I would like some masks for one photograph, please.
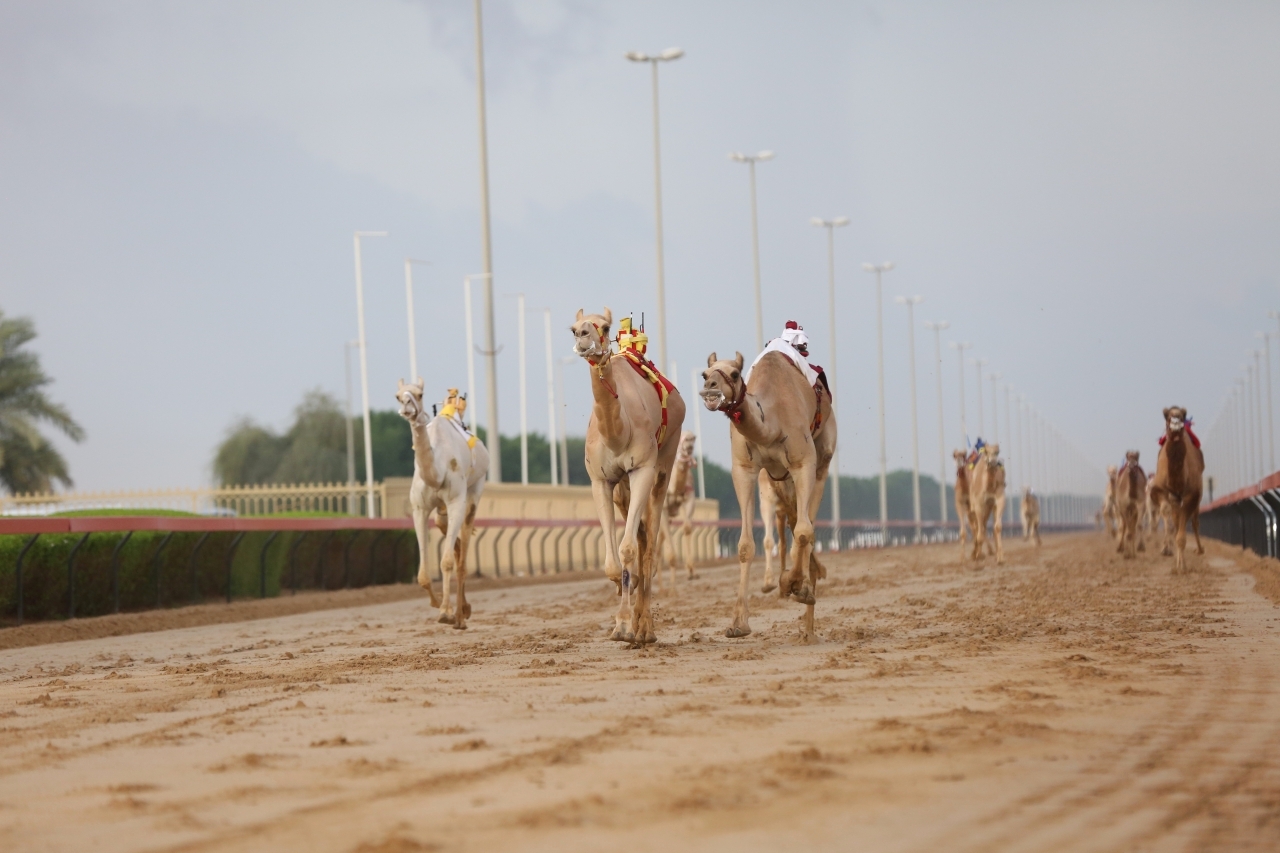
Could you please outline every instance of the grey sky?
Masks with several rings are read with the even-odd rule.
[[[910,465],[905,314],[892,295],[923,294],[916,318],[951,320],[948,339],[968,341],[1101,466],[1132,445],[1153,456],[1162,406],[1181,402],[1207,427],[1280,290],[1280,6],[1270,3],[997,3],[487,2],[486,9],[495,273],[499,292],[526,291],[530,307],[552,307],[556,357],[569,353],[568,323],[577,307],[653,314],[652,163],[647,70],[621,59],[624,51],[683,46],[688,56],[661,69],[669,328],[682,391],[709,351],[750,353],[754,335],[746,168],[725,158],[729,150],[775,149],[778,158],[759,167],[761,249],[767,334],[794,317],[809,329],[814,360],[826,364],[825,236],[808,217],[849,215],[852,225],[836,234],[842,470],[867,474],[876,469],[874,299],[862,260],[898,262],[885,279],[890,467]],[[387,408],[407,363],[402,264],[406,255],[433,260],[416,272],[420,361],[432,390],[465,381],[460,279],[480,266],[471,2],[9,3],[0,12],[0,309],[36,319],[38,352],[90,439],[66,450],[79,488],[184,486],[207,482],[212,449],[237,414],[282,426],[307,387],[342,393],[342,342],[355,334],[351,231],[387,229],[392,237],[365,242],[373,400]],[[514,299],[499,299],[502,430],[517,431]],[[937,469],[931,335],[918,329],[922,459],[927,472]],[[530,423],[545,432],[542,317],[530,315]],[[567,370],[570,431],[585,431],[589,396],[581,366]],[[943,362],[949,447],[958,443],[954,353]],[[727,460],[727,423],[703,414],[709,457]]]

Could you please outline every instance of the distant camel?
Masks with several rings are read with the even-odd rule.
[[[1117,469],[1115,465],[1109,465],[1106,470],[1108,479],[1105,492],[1104,504],[1102,510],[1102,516],[1108,535],[1112,538],[1116,538],[1118,530],[1118,520],[1116,512],[1116,501],[1115,496]]]
[[[988,518],[992,518],[992,537],[995,543],[996,565],[1003,564],[1002,531],[1002,520],[1005,503],[1005,473],[1003,464],[999,458],[999,444],[993,443],[983,447],[973,469],[970,490],[970,501],[974,516],[975,541],[973,551],[973,559],[980,562],[983,556],[982,549],[986,536],[986,525]]]
[[[977,539],[976,528],[977,524],[971,502],[971,473],[965,451],[955,450],[952,455],[956,465],[956,483],[954,491],[954,499],[961,549],[961,562],[965,560],[969,552],[967,541],[971,536],[976,544]]]
[[[1033,494],[1032,489],[1028,486],[1024,488],[1020,509],[1023,529],[1023,537],[1024,541],[1033,539],[1037,547],[1041,546],[1040,525],[1040,504],[1037,496]]]
[[[692,471],[697,463],[692,451],[697,437],[693,432],[685,431],[681,436],[679,449],[674,463],[667,493],[665,509],[661,516],[664,561],[669,569],[669,579],[674,593],[675,587],[675,564],[677,559],[683,559],[689,580],[695,578],[691,541],[693,512],[695,507],[695,491]],[[672,526],[677,520],[680,524],[678,548]]]
[[[1166,554],[1170,535],[1174,537],[1176,546],[1174,572],[1185,571],[1186,524],[1189,520],[1195,533],[1197,554],[1204,554],[1199,532],[1199,509],[1203,486],[1204,459],[1198,440],[1191,431],[1185,409],[1177,406],[1163,409],[1166,426],[1158,457],[1156,476],[1151,489],[1153,500],[1164,508],[1166,529]]]
[[[1142,509],[1146,502],[1146,475],[1138,463],[1139,451],[1127,451],[1125,464],[1118,471],[1115,480],[1115,498],[1116,512],[1120,525],[1120,540],[1116,550],[1129,560],[1136,556],[1136,552],[1145,550],[1142,531],[1139,523]]]
[[[440,607],[439,621],[460,629],[466,629],[471,608],[465,597],[466,559],[477,507],[485,486],[489,465],[489,455],[486,446],[462,427],[460,406],[465,408],[465,403],[452,388],[441,414],[429,419],[423,405],[423,384],[420,378],[414,383],[398,382],[396,398],[400,404],[399,414],[410,424],[413,445],[414,471],[410,493],[410,504],[419,546],[420,561],[417,581],[429,592],[433,606]],[[444,532],[440,564],[444,596],[438,598],[433,588],[427,563],[428,545],[428,518],[432,511],[436,511],[438,524]],[[457,604],[449,602],[450,576],[457,578]]]

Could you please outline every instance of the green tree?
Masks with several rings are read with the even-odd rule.
[[[37,429],[37,423],[43,421],[55,427],[77,442],[83,439],[84,431],[71,417],[65,407],[50,400],[41,389],[52,381],[43,371],[36,354],[22,348],[37,336],[33,324],[29,318],[8,318],[0,311],[0,485],[12,493],[49,492],[55,480],[68,487],[72,483],[65,459]]]

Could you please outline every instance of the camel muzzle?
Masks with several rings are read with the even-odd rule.
[[[707,409],[714,411],[721,409],[726,404],[726,397],[719,389],[706,389],[699,393]]]

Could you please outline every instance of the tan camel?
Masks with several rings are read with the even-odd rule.
[[[725,412],[731,422],[732,475],[742,523],[738,549],[740,580],[734,619],[725,636],[742,637],[750,634],[747,588],[749,570],[755,552],[753,531],[754,505],[761,470],[777,481],[791,480],[791,486],[778,492],[779,505],[786,514],[792,532],[791,567],[780,572],[779,593],[806,605],[802,628],[802,641],[815,642],[814,621],[817,582],[826,571],[812,553],[815,541],[813,520],[820,502],[836,440],[836,425],[828,392],[810,384],[798,366],[782,352],[769,351],[756,362],[748,380],[743,375],[744,358],[738,352],[733,360],[720,360],[714,352],[708,357],[702,396],[707,409]]]
[[[970,489],[970,500],[973,513],[975,541],[973,549],[973,559],[980,562],[983,557],[982,549],[986,536],[986,526],[988,519],[992,519],[992,537],[995,543],[995,556],[997,565],[1003,564],[1002,533],[1002,521],[1005,503],[1005,473],[1003,464],[999,459],[999,444],[993,443],[984,446],[973,468]]]
[[[956,465],[956,483],[954,491],[954,499],[961,549],[961,562],[967,558],[969,551],[967,544],[970,535],[976,543],[976,523],[970,496],[970,472],[965,451],[955,450],[952,455]]]
[[[1108,478],[1102,511],[1102,516],[1108,536],[1115,539],[1118,534],[1118,521],[1115,492],[1116,488],[1117,468],[1113,465],[1109,465],[1106,470]]]
[[[677,390],[656,372],[643,355],[647,338],[631,331],[629,318],[622,318],[618,352],[613,351],[609,335],[613,313],[605,306],[603,314],[586,315],[580,308],[571,327],[575,339],[574,352],[587,362],[594,403],[587,431],[585,461],[606,546],[605,574],[617,584],[620,601],[610,639],[641,645],[656,642],[651,609],[651,594],[655,557],[661,549],[661,517],[685,415],[685,405]],[[621,543],[615,534],[615,504],[626,518]]]
[[[1029,486],[1024,487],[1020,508],[1024,541],[1033,539],[1037,547],[1041,546],[1040,525],[1040,506],[1038,498]]]
[[[413,384],[398,383],[396,398],[400,405],[399,412],[409,423],[412,435],[414,458],[414,474],[410,491],[410,503],[420,554],[418,583],[428,591],[433,605],[441,609],[439,621],[460,629],[466,629],[471,608],[465,597],[466,559],[478,503],[485,487],[489,465],[489,454],[484,444],[463,429],[459,408],[466,405],[453,388],[440,414],[429,420],[423,404],[423,384],[420,378]],[[428,518],[432,511],[437,512],[437,523],[444,532],[441,562],[443,596],[438,598],[432,586],[427,560],[428,548]],[[450,576],[457,578],[457,603],[450,603]]]
[[[682,434],[667,493],[665,511],[661,516],[664,561],[667,565],[673,592],[675,588],[675,564],[677,559],[683,558],[689,580],[695,577],[692,555],[692,521],[695,504],[695,493],[693,473],[696,461],[693,451],[696,438],[694,432],[686,431]],[[680,521],[678,546],[672,531],[672,525],[675,520]]]
[[[1119,541],[1116,551],[1128,559],[1135,557],[1137,551],[1145,551],[1145,545],[1140,523],[1142,510],[1146,502],[1147,482],[1146,474],[1138,463],[1139,451],[1127,451],[1125,463],[1116,474],[1114,492],[1117,517],[1119,521],[1120,533]]]
[[[776,557],[779,561],[779,566],[786,566],[786,514],[781,508],[779,500],[778,485],[773,482],[766,470],[762,469],[757,477],[761,516],[763,527],[763,544],[765,571],[761,591],[768,594],[778,586],[774,580],[774,561]]]
[[[1174,572],[1185,571],[1186,524],[1189,520],[1195,533],[1197,554],[1204,554],[1199,532],[1199,509],[1203,486],[1204,457],[1197,441],[1188,429],[1185,409],[1177,406],[1163,409],[1166,428],[1158,456],[1156,475],[1151,488],[1152,499],[1163,508],[1166,528],[1166,554],[1168,549],[1168,539],[1172,534],[1176,544]]]

